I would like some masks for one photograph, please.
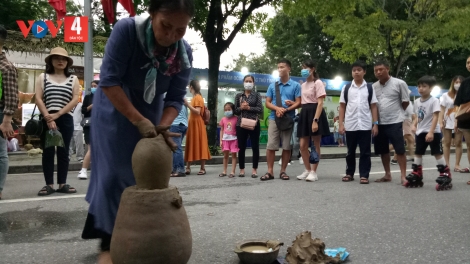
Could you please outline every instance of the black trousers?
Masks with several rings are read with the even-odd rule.
[[[73,117],[68,114],[64,114],[55,120],[56,125],[59,131],[62,135],[64,143],[64,147],[53,147],[45,148],[45,142],[46,134],[49,130],[46,122],[43,118],[43,132],[40,138],[41,140],[41,148],[43,149],[42,160],[43,171],[46,185],[50,185],[54,184],[54,161],[56,150],[57,148],[57,184],[65,184],[67,180],[68,169],[69,165],[69,147],[73,134],[74,126],[73,121]]]
[[[369,175],[371,167],[371,133],[370,129],[365,131],[346,131],[347,145],[348,150],[346,158],[347,167],[346,170],[346,175],[354,176],[356,168],[356,160],[355,158],[357,145],[359,145],[360,150],[359,169],[360,177],[369,178]]]
[[[260,122],[258,121],[256,126],[254,130],[250,130],[242,128],[239,126],[236,127],[237,141],[238,139],[239,155],[238,160],[240,169],[245,169],[245,154],[248,136],[250,138],[253,155],[252,157],[253,161],[253,168],[256,169],[258,168],[259,158],[260,155],[259,152],[260,126]]]

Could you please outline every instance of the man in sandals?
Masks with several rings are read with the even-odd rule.
[[[406,181],[406,159],[403,132],[403,122],[405,118],[405,109],[408,107],[410,99],[408,86],[403,80],[390,76],[389,72],[390,68],[388,63],[384,61],[380,61],[374,64],[374,75],[379,80],[372,85],[378,101],[378,111],[379,117],[378,134],[375,138],[374,143],[375,153],[381,156],[383,166],[386,174],[381,178],[376,180],[376,182],[390,182],[392,178],[391,176],[390,165],[391,160],[390,155],[389,143],[392,144],[396,154],[401,173],[401,181],[403,185]]]
[[[0,24],[0,99],[0,132],[2,137],[0,139],[0,199],[1,199],[3,188],[8,171],[8,167],[7,138],[13,136],[14,132],[11,124],[13,115],[18,106],[18,91],[17,72],[13,64],[8,61],[4,52],[2,52],[3,46],[7,37],[7,30]]]
[[[274,179],[274,173],[273,169],[274,165],[275,153],[279,148],[281,140],[282,144],[282,161],[280,175],[279,175],[282,180],[289,180],[289,177],[286,173],[286,168],[289,162],[291,155],[291,144],[290,144],[293,128],[282,131],[278,129],[275,120],[275,116],[280,117],[287,114],[292,120],[295,116],[295,109],[301,104],[301,88],[299,83],[290,79],[291,64],[289,60],[285,59],[281,59],[278,63],[278,69],[280,80],[278,81],[282,106],[278,106],[276,100],[276,87],[275,83],[271,83],[266,94],[266,107],[271,110],[269,118],[268,139],[266,154],[268,168],[268,172],[260,178],[263,181]]]
[[[352,64],[352,73],[353,79],[352,83],[343,87],[340,98],[339,121],[339,133],[342,135],[346,133],[348,151],[347,152],[346,161],[347,165],[346,170],[346,175],[341,180],[345,182],[353,181],[356,167],[356,161],[355,157],[357,145],[359,145],[360,151],[359,167],[360,179],[360,184],[369,184],[368,180],[371,167],[371,135],[376,136],[378,132],[378,126],[377,99],[374,91],[371,85],[364,80],[364,76],[366,73],[366,64],[360,60]]]

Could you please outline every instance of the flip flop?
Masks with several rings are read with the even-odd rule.
[[[453,172],[454,171],[455,172],[459,172],[462,171],[458,168],[454,168]]]
[[[258,175],[256,174],[252,174],[251,177],[254,178],[258,178]]]
[[[236,176],[233,174],[231,174],[227,177],[230,178],[234,178]]]
[[[220,176],[218,177],[224,177],[228,175],[224,173],[222,173],[218,175]]]
[[[378,183],[383,182],[391,182],[391,179],[383,178],[384,177],[380,178],[374,181],[375,182],[380,182]]]
[[[239,174],[238,177],[245,177],[245,174]]]
[[[470,173],[470,168],[466,167],[468,168],[460,169],[460,173]]]
[[[186,174],[182,172],[178,172],[180,173],[174,173],[170,176],[173,177],[186,177]]]

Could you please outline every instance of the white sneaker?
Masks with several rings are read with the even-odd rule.
[[[316,172],[312,171],[310,173],[309,171],[308,178],[307,176],[306,181],[313,182],[318,180],[318,176],[317,176]]]
[[[309,171],[305,170],[301,175],[297,176],[297,179],[300,180],[305,180],[310,173]]]
[[[87,171],[81,170],[78,175],[77,178],[81,180],[86,180],[87,178]]]
[[[304,163],[302,157],[300,157],[299,160],[300,165],[303,165]]]
[[[282,158],[281,158],[278,163],[280,165],[282,165]]]

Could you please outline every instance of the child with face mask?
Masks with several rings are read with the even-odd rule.
[[[224,154],[223,167],[224,165],[223,173],[219,174],[219,177],[223,177],[227,176],[227,171],[229,155],[231,152],[232,160],[232,170],[229,176],[229,178],[235,177],[235,171],[237,163],[237,154],[239,150],[237,138],[236,133],[236,126],[238,118],[234,114],[235,110],[235,106],[233,103],[229,102],[224,105],[224,116],[219,123],[221,128],[220,133],[220,145]]]

